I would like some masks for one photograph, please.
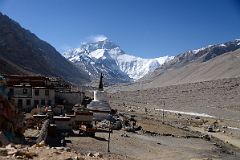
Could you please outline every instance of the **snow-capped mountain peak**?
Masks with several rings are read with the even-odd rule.
[[[123,82],[131,80],[131,79],[136,80],[142,77],[150,72],[152,72],[166,62],[174,58],[174,57],[167,56],[151,59],[146,59],[131,55],[127,54],[117,45],[107,38],[105,38],[98,41],[89,43],[82,44],[79,48],[74,49],[66,51],[63,55],[77,66],[82,67],[88,71],[89,75],[94,79],[99,77],[100,72],[104,73],[106,78],[113,81],[119,82]]]

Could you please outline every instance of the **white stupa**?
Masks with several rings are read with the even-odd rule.
[[[111,108],[108,102],[107,95],[107,94],[103,89],[103,83],[102,81],[103,77],[101,72],[99,87],[97,91],[96,89],[94,92],[94,100],[89,104],[87,106],[88,109],[93,112],[94,120],[99,121],[106,119],[108,119],[109,114],[111,110]]]

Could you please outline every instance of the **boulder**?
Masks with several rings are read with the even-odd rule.
[[[14,148],[15,150],[15,146],[13,144],[9,144],[4,147],[7,149],[13,149]]]
[[[126,133],[122,133],[124,134],[121,134],[121,137],[129,137]]]
[[[94,154],[94,157],[101,158],[104,156],[100,153],[98,152]]]
[[[87,156],[89,157],[93,157],[95,155],[92,153],[88,153]]]
[[[9,148],[7,151],[8,156],[9,155],[13,155],[18,153],[18,150],[14,148]]]
[[[8,152],[6,148],[0,148],[0,156],[8,156]]]
[[[43,140],[35,145],[38,147],[42,147],[45,146],[45,141]]]
[[[62,151],[64,151],[64,147],[55,147],[55,149]]]
[[[64,147],[64,150],[68,152],[72,151],[71,150],[71,148],[69,147]]]

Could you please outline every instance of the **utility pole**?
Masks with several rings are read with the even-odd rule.
[[[109,131],[108,144],[108,152],[110,152],[110,139],[111,127],[111,121],[109,121]]]
[[[165,112],[164,114],[165,105],[165,101],[163,101],[164,104],[162,112],[162,124],[164,124],[164,120]]]

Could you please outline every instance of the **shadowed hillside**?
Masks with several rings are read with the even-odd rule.
[[[89,81],[89,77],[87,73],[82,70],[77,68],[67,60],[58,52],[50,45],[46,42],[41,40],[35,35],[29,31],[24,29],[17,23],[6,16],[0,13],[0,52],[1,66],[0,73],[11,74],[25,74],[27,73],[40,74],[48,76],[54,76],[61,77],[72,82],[77,83],[84,83]]]

